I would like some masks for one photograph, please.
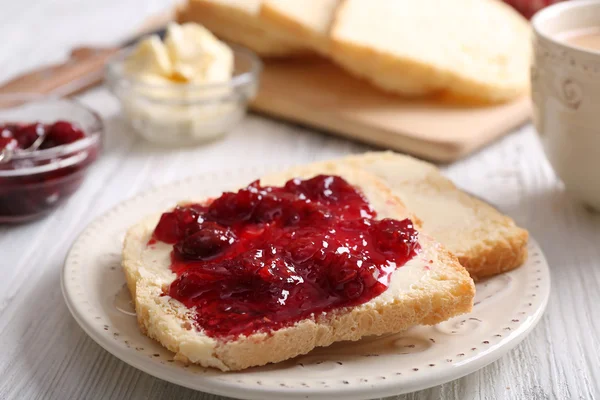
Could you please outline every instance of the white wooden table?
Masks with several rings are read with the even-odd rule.
[[[0,228],[0,399],[215,399],[219,397],[188,390],[152,377],[125,364],[102,349],[81,330],[67,310],[60,289],[60,271],[70,244],[89,222],[121,201],[153,186],[206,171],[260,163],[303,162],[367,150],[366,146],[346,141],[314,131],[251,115],[224,140],[186,151],[160,151],[135,138],[119,115],[118,105],[103,87],[82,95],[82,100],[102,114],[108,127],[107,149],[81,188],[70,201],[45,219],[28,225]],[[600,215],[591,214],[569,198],[546,162],[532,127],[527,126],[469,158],[445,167],[444,171],[462,187],[496,204],[529,230],[542,246],[552,269],[553,289],[547,312],[537,328],[521,345],[497,362],[478,372],[448,384],[399,398],[404,399],[585,399],[600,398]],[[0,81],[24,69],[63,59],[71,47],[82,43],[109,44],[133,32],[145,17],[167,7],[170,0],[105,0],[101,1],[65,0],[58,2],[31,0],[17,2],[0,0]]]

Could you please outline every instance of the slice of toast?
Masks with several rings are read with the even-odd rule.
[[[340,160],[354,167],[362,168],[384,180],[392,190],[421,221],[423,231],[437,240],[458,257],[460,262],[475,280],[505,272],[521,265],[527,258],[528,232],[515,224],[513,220],[482,201],[460,190],[432,164],[407,156],[391,152],[375,152],[351,157]]]
[[[406,95],[421,95],[442,91],[447,91],[459,97],[474,99],[483,102],[498,102],[510,100],[527,93],[529,85],[530,29],[527,21],[513,9],[499,0],[383,0],[372,2],[360,0],[344,0],[337,9],[330,33],[331,39],[330,56],[347,70],[370,81],[385,90]]]
[[[165,244],[160,254],[150,252],[146,246],[159,218],[157,214],[145,219],[130,229],[126,235],[123,252],[123,266],[129,289],[134,299],[140,328],[146,335],[157,340],[168,349],[176,353],[176,359],[228,371],[282,361],[308,352],[316,347],[326,346],[340,340],[357,340],[366,335],[376,335],[402,331],[415,324],[434,324],[471,310],[475,291],[472,279],[454,256],[425,234],[418,235],[421,251],[406,264],[393,272],[389,288],[380,295],[361,305],[343,308],[304,319],[290,326],[266,333],[257,333],[227,341],[208,337],[194,324],[192,312],[181,303],[163,294],[176,276],[170,269],[169,255],[171,246]],[[280,185],[294,177],[308,178],[320,174],[339,175],[360,189],[378,213],[378,218],[388,217],[402,219],[409,215],[401,201],[393,195],[384,183],[369,173],[340,163],[327,162],[316,165],[295,168],[284,173],[264,178],[261,183],[268,185]]]
[[[340,0],[264,0],[261,7],[260,14],[262,20],[267,22],[288,36],[295,37],[297,41],[314,50],[324,55],[329,54],[329,31],[335,12]]]
[[[178,8],[176,18],[179,23],[190,22],[200,23],[222,39],[245,46],[264,57],[276,57],[307,53],[307,49],[295,42],[293,37],[289,37],[260,18],[260,10],[263,0],[188,0],[185,4]]]

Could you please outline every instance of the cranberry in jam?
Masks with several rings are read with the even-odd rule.
[[[96,159],[99,148],[99,140],[74,151],[66,148],[62,151],[58,149],[50,154],[42,150],[55,148],[82,140],[88,136],[77,125],[62,120],[51,124],[33,123],[28,124],[6,123],[0,125],[0,151],[9,150],[13,157],[7,162],[0,162],[0,222],[21,222],[36,218],[50,211],[71,195],[81,184],[86,169]],[[37,151],[28,150],[41,135],[43,140]]]
[[[84,132],[73,124],[65,121],[58,121],[52,124],[33,123],[31,124],[8,124],[0,125],[0,150],[8,146],[7,144],[13,138],[17,143],[16,149],[26,149],[32,146],[39,136],[46,136],[39,149],[46,149],[72,143],[85,137]]]
[[[171,269],[178,275],[166,294],[196,310],[196,322],[209,336],[218,337],[247,335],[257,331],[270,331],[325,311],[364,303],[385,291],[389,284],[392,272],[414,257],[419,248],[418,234],[410,220],[376,219],[376,213],[361,193],[340,177],[321,175],[308,180],[291,179],[282,187],[262,187],[257,181],[236,193],[226,193],[206,205],[194,204],[181,207],[162,215],[149,244],[160,241],[173,245]]]

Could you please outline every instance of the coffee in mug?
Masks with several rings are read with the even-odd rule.
[[[600,51],[600,25],[599,27],[587,28],[569,31],[563,33],[558,36],[558,39],[570,45],[581,48],[594,51]]]
[[[582,202],[600,211],[600,0],[583,0],[557,3],[537,13],[532,20],[533,32],[533,61],[531,71],[531,80],[534,124],[540,136],[546,156],[554,170],[564,183],[567,191]]]

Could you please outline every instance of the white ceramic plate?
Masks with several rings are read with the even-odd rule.
[[[187,367],[172,360],[172,353],[140,333],[120,266],[120,252],[126,229],[145,215],[164,210],[183,199],[198,199],[246,184],[267,171],[259,168],[253,170],[214,173],[192,178],[149,191],[121,204],[89,225],[75,242],[66,260],[62,278],[62,289],[69,308],[81,327],[99,344],[114,355],[129,364],[156,377],[197,390],[238,398],[255,399],[337,398],[346,400],[374,398],[410,392],[438,385],[473,372],[496,360],[522,341],[540,319],[547,302],[550,286],[549,269],[540,249],[534,241],[529,245],[530,259],[521,268],[479,283],[473,312],[434,326],[415,327],[405,333],[365,339],[359,342],[335,344],[282,363],[230,373],[194,366]]]

